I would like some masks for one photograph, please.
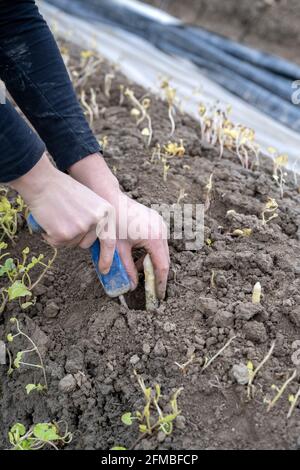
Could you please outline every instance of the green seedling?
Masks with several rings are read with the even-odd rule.
[[[145,120],[147,120],[148,126],[143,129],[148,129],[147,134],[148,139],[147,142],[147,146],[150,147],[152,139],[153,130],[152,129],[152,121],[150,116],[148,112],[151,104],[151,100],[147,97],[143,98],[141,103],[135,96],[133,91],[126,87],[124,94],[131,102],[135,111],[135,117],[138,117],[137,124],[138,128]],[[136,113],[137,110],[140,114]]]
[[[2,298],[2,302],[0,306],[0,314],[4,311],[7,302],[18,299],[22,309],[25,309],[33,305],[35,301],[32,297],[32,291],[42,279],[47,271],[50,269],[57,255],[57,251],[54,247],[54,252],[52,258],[50,258],[46,264],[44,261],[44,255],[40,254],[38,257],[32,256],[29,261],[29,255],[30,251],[27,246],[22,252],[22,259],[11,258],[9,252],[1,253],[1,251],[7,249],[7,244],[3,242],[0,242],[0,277],[2,277],[8,281],[8,285],[0,290]],[[42,271],[36,280],[33,282],[31,278],[31,271],[38,266],[42,268]]]
[[[254,397],[255,388],[253,384],[254,380],[258,373],[269,359],[271,356],[275,347],[275,342],[273,342],[270,348],[270,349],[266,355],[256,368],[254,369],[253,363],[250,360],[247,365],[249,377],[249,380],[247,386],[247,393],[248,399],[250,399]]]
[[[176,89],[171,87],[168,80],[166,79],[165,78],[161,84],[161,88],[164,90],[165,98],[168,104],[168,114],[171,125],[171,130],[169,136],[170,137],[172,137],[175,131],[175,122],[174,117],[176,113],[175,107]]]
[[[290,383],[296,378],[297,374],[297,369],[295,369],[291,376],[286,380],[280,388],[278,387],[274,384],[270,387],[277,392],[272,400],[270,400],[267,398],[264,399],[264,402],[268,405],[267,410],[268,413],[275,406],[278,401],[282,396],[284,392]]]
[[[51,447],[57,450],[63,445],[69,444],[71,441],[73,436],[68,430],[67,424],[65,424],[65,430],[63,434],[59,427],[62,422],[56,423],[39,423],[32,426],[27,431],[25,426],[21,423],[17,423],[13,425],[8,434],[9,441],[12,446],[10,450],[39,450]]]
[[[278,211],[278,204],[275,199],[269,197],[267,202],[265,205],[261,214],[262,216],[262,224],[265,225],[275,218],[279,217],[278,216],[277,209]]]
[[[295,409],[299,399],[300,395],[300,386],[296,394],[297,395],[289,395],[289,399],[290,407],[287,416],[288,420],[291,417]]]
[[[184,188],[180,188],[179,194],[177,200],[176,204],[180,204],[182,200],[183,200],[189,195],[186,193]]]
[[[254,285],[253,289],[252,298],[252,303],[255,304],[260,304],[261,296],[261,286],[260,282],[258,282]]]
[[[7,197],[8,189],[0,186],[0,194],[2,194],[0,197],[0,241],[4,240],[6,236],[10,241],[14,243],[18,227],[18,217],[24,213],[25,204],[20,195],[16,197],[12,203]]]
[[[12,332],[7,335],[7,341],[10,343],[14,342],[16,338],[21,337],[26,339],[30,344],[31,348],[23,350],[18,352],[14,360],[13,361],[10,354],[9,359],[10,357],[9,375],[12,374],[15,369],[20,369],[20,366],[26,366],[39,369],[42,371],[44,381],[44,385],[40,384],[26,384],[26,391],[28,395],[34,390],[39,391],[43,391],[48,388],[45,368],[43,362],[42,357],[38,348],[34,341],[24,332],[21,330],[19,322],[15,317],[12,317],[9,322],[15,326],[17,332],[14,335]],[[25,362],[24,357],[33,353],[38,357],[39,362],[37,363]]]
[[[143,393],[145,401],[144,407],[142,411],[137,411],[134,413],[127,412],[123,414],[121,420],[125,425],[130,426],[136,421],[139,423],[139,430],[142,434],[139,440],[160,430],[167,435],[171,434],[173,430],[173,424],[175,420],[181,413],[178,407],[177,400],[179,395],[184,388],[179,388],[173,395],[169,403],[169,405],[172,413],[164,414],[159,403],[161,396],[161,387],[157,384],[155,385],[154,390],[150,387],[146,387],[143,378],[134,371],[136,377],[139,385]]]
[[[205,356],[204,365],[202,366],[201,373],[205,371],[223,352],[228,348],[234,339],[236,339],[236,336],[233,336],[233,337],[229,339],[223,347],[210,359],[209,359],[206,357]]]

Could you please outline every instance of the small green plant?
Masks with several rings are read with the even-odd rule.
[[[14,360],[12,360],[11,354],[9,354],[10,364],[8,374],[12,374],[15,369],[19,369],[21,365],[40,369],[42,372],[44,381],[44,385],[40,384],[41,383],[35,384],[30,383],[25,386],[27,394],[31,393],[34,390],[39,391],[43,391],[48,388],[45,368],[43,362],[40,352],[37,346],[34,342],[26,333],[21,330],[19,322],[15,317],[10,318],[10,323],[16,327],[16,332],[14,335],[12,332],[7,335],[7,341],[10,343],[14,342],[16,338],[21,337],[25,338],[30,344],[32,348],[23,350],[18,352]],[[25,362],[24,357],[33,353],[37,356],[39,360],[39,364],[29,362]]]
[[[18,195],[11,203],[7,197],[8,189],[0,186],[0,242],[5,238],[7,238],[14,243],[18,227],[18,217],[24,213],[25,205],[24,200]]]
[[[209,357],[205,357],[204,361],[204,365],[202,367],[201,372],[203,372],[220,356],[230,345],[236,338],[236,336],[234,336],[230,338],[225,344],[214,356],[209,359],[207,358]]]
[[[32,426],[27,430],[25,426],[21,423],[17,423],[12,426],[8,434],[9,441],[12,447],[9,450],[40,450],[46,447],[53,447],[56,451],[62,446],[70,443],[72,439],[72,433],[68,431],[68,427],[66,423],[64,424],[65,428],[63,434],[60,428],[61,422],[56,423],[39,423]]]
[[[127,412],[122,415],[121,419],[124,425],[131,426],[136,420],[139,424],[139,430],[142,434],[142,438],[148,435],[152,435],[154,432],[162,430],[167,436],[171,434],[173,430],[173,424],[177,416],[181,415],[181,412],[178,407],[177,400],[179,395],[184,388],[180,388],[175,392],[170,400],[169,404],[171,412],[167,414],[164,414],[159,403],[161,396],[161,388],[157,383],[153,389],[150,387],[146,387],[143,378],[134,371],[136,377],[139,385],[143,393],[145,401],[144,407],[142,411],[136,411],[135,413]]]
[[[41,280],[52,265],[57,255],[57,251],[54,247],[54,252],[52,258],[50,258],[46,264],[43,260],[45,255],[41,254],[37,257],[33,256],[29,260],[29,255],[30,251],[28,247],[24,248],[22,252],[22,259],[11,258],[9,252],[2,253],[2,251],[7,249],[7,244],[3,240],[0,244],[0,276],[8,281],[8,285],[1,288],[2,303],[0,305],[0,313],[3,312],[7,302],[18,299],[22,309],[25,309],[34,304],[34,300],[28,300],[32,298],[32,291]],[[36,280],[33,282],[31,278],[31,271],[37,266],[41,267],[42,271]]]

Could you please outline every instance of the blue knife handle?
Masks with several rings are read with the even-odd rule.
[[[94,266],[99,279],[106,293],[110,297],[117,297],[126,293],[130,290],[131,286],[129,278],[120,258],[117,249],[115,251],[112,264],[109,273],[104,275],[100,273],[98,265],[101,249],[100,241],[97,239],[90,248],[90,252],[92,260]],[[44,232],[42,228],[37,222],[34,218],[32,214],[28,215],[27,222],[33,232],[38,233]]]

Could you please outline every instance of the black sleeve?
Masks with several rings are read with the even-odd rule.
[[[48,150],[56,162],[59,169],[65,170],[72,164],[90,154],[100,151],[100,147],[89,126],[78,102],[62,58],[56,43],[46,23],[40,14],[34,0],[0,0],[0,77],[4,82],[11,95],[45,143]],[[12,112],[5,113],[6,107],[0,104],[1,109],[0,118],[1,131],[8,126],[13,126],[10,121]],[[21,161],[24,157],[27,144],[23,143],[24,149],[20,143],[15,149],[15,159]],[[5,143],[1,139],[1,154],[5,153]],[[21,130],[16,123],[15,133]],[[5,178],[1,168],[1,179]]]

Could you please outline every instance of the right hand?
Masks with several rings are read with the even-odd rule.
[[[83,248],[89,248],[97,238],[96,229],[101,243],[101,253],[99,261],[99,271],[104,274],[108,273],[112,262],[116,244],[116,230],[114,209],[108,202],[80,183],[55,168],[44,154],[37,164],[26,174],[10,183],[11,187],[18,191],[25,201],[37,222],[45,232],[42,237],[54,247],[70,247],[79,246]]]

